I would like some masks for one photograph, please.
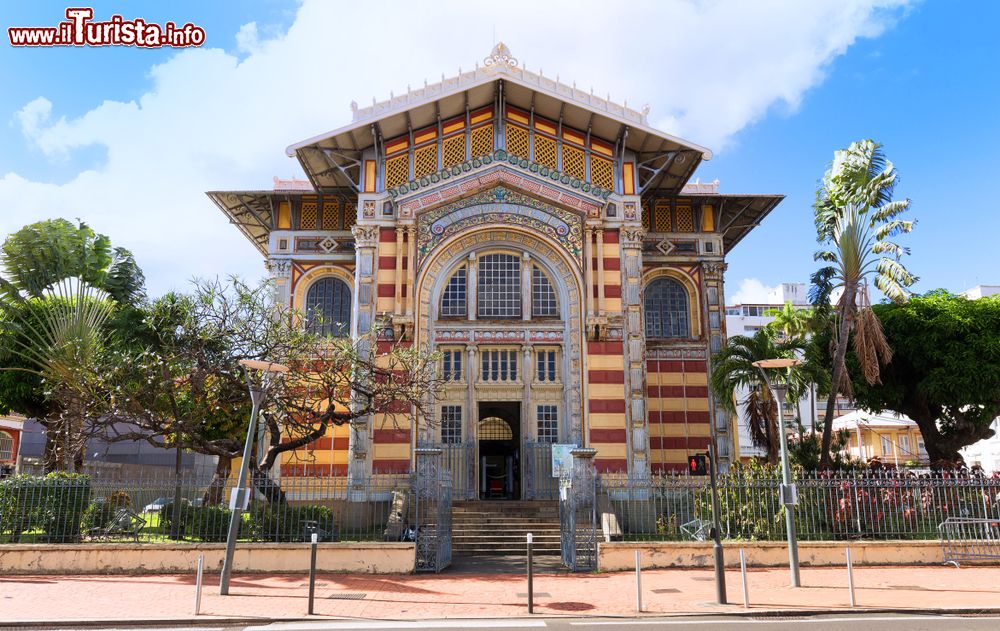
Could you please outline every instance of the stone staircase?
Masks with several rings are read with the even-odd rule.
[[[515,555],[522,556],[526,554],[526,534],[531,532],[533,536],[533,554],[538,555],[559,555],[561,551],[559,510],[558,501],[457,501],[453,503],[452,524],[452,556],[476,556],[489,555],[494,556]]]

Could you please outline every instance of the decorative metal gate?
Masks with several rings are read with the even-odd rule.
[[[574,458],[571,476],[560,479],[560,518],[562,563],[573,571],[586,571],[596,569],[597,561],[597,506],[596,497],[598,478],[594,469],[593,456],[594,450],[580,449],[573,452]],[[593,452],[579,458],[577,452]]]
[[[559,490],[559,480],[553,476],[552,467],[552,444],[540,442],[524,442],[522,451],[523,487],[523,499],[557,499]]]
[[[434,448],[418,448],[416,452],[417,460],[417,468],[415,482],[415,569],[419,572],[439,572],[451,564],[452,548],[452,473],[440,465],[441,450]]]

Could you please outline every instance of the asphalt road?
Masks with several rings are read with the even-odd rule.
[[[744,631],[757,627],[777,631],[859,631],[871,629],[881,631],[934,631],[951,630],[990,631],[1000,628],[1000,616],[898,615],[833,614],[824,616],[778,617],[718,617],[617,619],[579,619],[569,618],[547,619],[453,620],[395,622],[391,621],[340,621],[294,622],[252,626],[212,626],[142,627],[141,631],[285,631],[403,631],[408,630],[431,631],[453,631],[457,629],[512,631],[524,630],[579,631],[610,631],[616,629],[683,631],[705,630]],[[129,627],[108,627],[106,631],[125,631]],[[102,631],[94,626],[85,631]]]

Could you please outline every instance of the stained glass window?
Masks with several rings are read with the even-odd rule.
[[[463,317],[467,316],[467,282],[466,267],[464,266],[457,270],[449,280],[442,297],[441,312],[441,317]]]
[[[490,254],[479,257],[477,296],[478,318],[518,318],[522,316],[521,306],[522,302],[521,289],[521,260],[519,256],[507,254]]]
[[[541,269],[537,266],[533,266],[532,275],[532,315],[536,317],[553,316],[558,316],[558,307],[554,291],[549,279]]]
[[[679,282],[670,278],[660,278],[653,281],[646,287],[644,299],[645,333],[647,338],[682,338],[690,336],[690,328],[687,292]]]
[[[306,295],[306,327],[309,332],[318,335],[337,337],[343,337],[349,335],[351,318],[351,294],[348,285],[342,280],[332,277],[326,277],[317,281],[310,286]]]

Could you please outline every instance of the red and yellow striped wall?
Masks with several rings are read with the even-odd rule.
[[[707,366],[705,360],[669,360],[647,359],[647,405],[649,424],[651,470],[655,473],[685,469],[688,455],[706,450],[710,441],[710,421]]]

